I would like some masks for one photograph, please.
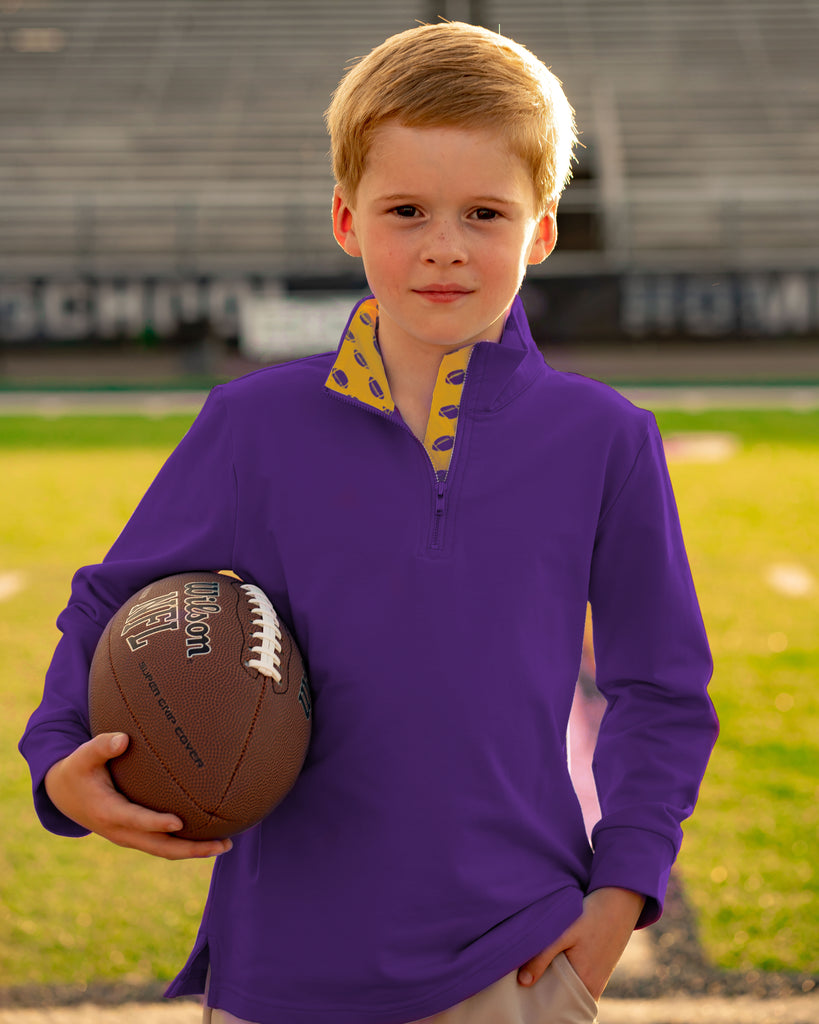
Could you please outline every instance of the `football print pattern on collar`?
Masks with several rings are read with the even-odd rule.
[[[378,305],[374,298],[364,300],[357,308],[344,335],[336,360],[325,384],[329,389],[357,400],[382,413],[391,414],[395,409],[377,339]],[[450,465],[456,437],[460,404],[469,360],[473,346],[467,346],[443,356],[433,394],[429,418],[423,442],[439,481],[445,478]]]

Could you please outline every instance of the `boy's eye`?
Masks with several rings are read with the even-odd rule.
[[[404,218],[413,218],[417,212],[417,208],[411,205],[404,205],[393,208],[392,212],[398,216]]]
[[[486,208],[479,208],[473,212],[477,220],[493,220],[499,216],[498,212],[494,210]]]

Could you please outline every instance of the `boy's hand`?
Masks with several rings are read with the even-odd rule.
[[[563,951],[576,972],[594,999],[599,1000],[613,971],[622,955],[639,917],[645,901],[643,896],[628,890],[616,888],[601,888],[585,896],[582,914],[552,945],[521,967],[518,973],[518,982],[528,987],[538,981],[557,954]]]
[[[114,786],[107,764],[110,759],[122,754],[128,745],[129,737],[122,733],[105,733],[97,736],[79,747],[70,755],[52,766],[45,778],[45,787],[50,799],[59,810],[78,824],[118,845],[135,849],[170,860],[216,856],[231,849],[231,840],[192,841],[174,837],[172,833],[182,828],[182,822],[176,815],[155,812],[127,800]]]

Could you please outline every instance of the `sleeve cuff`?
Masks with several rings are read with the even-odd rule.
[[[56,835],[73,838],[83,837],[91,834],[89,830],[81,826],[60,812],[50,799],[46,791],[44,782],[41,782],[33,791],[35,810],[41,823],[45,829]]]
[[[60,811],[49,798],[45,785],[45,776],[55,763],[70,754],[90,737],[75,738],[63,733],[50,733],[39,736],[34,732],[24,737],[20,744],[20,750],[31,766],[34,808],[43,827],[54,834],[67,837],[82,837],[90,834],[89,830],[79,825]]]
[[[672,843],[662,835],[641,829],[622,827],[602,828],[593,832],[594,854],[588,892],[605,887],[616,887],[634,891],[646,897],[646,902],[636,927],[643,928],[656,922],[662,914],[665,895],[676,851]]]

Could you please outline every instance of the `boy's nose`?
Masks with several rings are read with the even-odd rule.
[[[425,262],[429,264],[450,264],[467,262],[467,255],[461,232],[457,227],[446,225],[431,233],[424,248],[423,257]]]

